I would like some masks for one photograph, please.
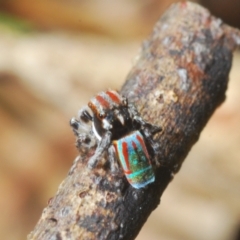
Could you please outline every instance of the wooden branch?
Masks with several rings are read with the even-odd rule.
[[[44,210],[40,219],[35,228],[29,235],[27,239],[107,239],[112,240],[119,239],[130,240],[135,238],[150,214],[159,204],[161,195],[180,167],[184,159],[194,143],[198,140],[201,131],[215,110],[224,100],[232,58],[232,52],[240,43],[240,32],[222,23],[220,19],[215,18],[205,9],[193,3],[175,3],[157,23],[148,40],[144,41],[141,51],[121,91],[129,100],[135,104],[144,119],[155,125],[162,125],[163,131],[155,137],[161,143],[161,151],[158,157],[159,161],[155,165],[156,181],[145,188],[137,190],[131,187],[127,182],[123,174],[113,175],[108,168],[102,165],[92,170],[88,169],[86,165],[90,156],[95,153],[93,149],[81,154],[75,161],[67,177],[60,186],[56,195]]]

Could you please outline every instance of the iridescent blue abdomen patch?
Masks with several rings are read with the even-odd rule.
[[[149,156],[142,134],[138,131],[134,131],[128,135],[118,140],[114,140],[113,143],[116,153],[124,171],[126,177],[128,181],[133,187],[138,189],[144,187],[150,183],[155,181],[155,177]]]

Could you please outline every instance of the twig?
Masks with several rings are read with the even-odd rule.
[[[94,149],[80,155],[75,161],[66,179],[62,182],[56,195],[44,210],[42,215],[34,230],[29,234],[28,239],[109,239],[113,240],[120,239],[130,240],[135,238],[150,214],[159,204],[162,193],[180,167],[184,159],[194,143],[198,140],[201,131],[214,111],[224,100],[232,58],[232,52],[240,43],[240,32],[222,23],[220,19],[215,18],[205,9],[193,3],[179,3],[172,6],[157,23],[149,39],[144,42],[140,53],[121,91],[137,108],[145,120],[155,125],[161,126],[163,130],[155,139],[161,143],[161,149],[156,166],[156,181],[145,188],[137,190],[131,187],[127,182],[123,174],[112,175],[109,169],[100,166],[90,171],[86,165],[90,156],[94,153]]]

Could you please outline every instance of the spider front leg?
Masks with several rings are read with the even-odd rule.
[[[115,150],[112,144],[108,149],[108,159],[110,163],[110,168],[112,173],[115,173],[117,171],[116,166],[115,164],[119,162],[116,160],[116,155]]]
[[[112,133],[109,131],[107,131],[100,141],[95,151],[95,153],[90,159],[88,162],[88,167],[91,169],[93,169],[101,159],[102,154],[103,156],[104,151],[108,150],[111,144],[111,139]]]
[[[158,154],[160,150],[160,146],[159,142],[156,142],[153,138],[154,135],[162,130],[162,128],[157,126],[152,125],[148,123],[144,126],[143,130],[142,130],[147,141],[151,147],[152,151],[153,149],[154,158]]]
[[[134,105],[130,104],[128,105],[130,114],[131,114],[136,125],[140,126],[140,127],[143,132],[145,137],[149,143],[154,152],[154,155],[156,155],[159,151],[160,146],[159,143],[155,142],[153,138],[154,135],[162,131],[162,128],[158,126],[150,124],[150,123],[144,121],[138,112]]]
[[[144,121],[133,104],[128,104],[129,111],[133,118],[134,122],[141,126],[141,128],[146,129],[146,137],[152,135],[154,135],[159,132],[162,131],[162,128],[158,126],[153,125]]]
[[[132,118],[135,123],[142,127],[143,126],[147,124],[142,118],[136,108],[133,104],[128,104],[128,110]]]
[[[88,149],[92,147],[96,144],[93,133],[92,134],[91,126],[90,122],[92,122],[92,117],[88,111],[84,108],[83,109],[79,111],[78,118],[79,119],[73,118],[70,121],[70,126],[71,126],[74,133],[77,138],[76,141],[76,146],[80,152],[85,152],[87,148]]]

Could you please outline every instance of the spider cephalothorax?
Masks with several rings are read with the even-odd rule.
[[[115,160],[117,157],[122,166],[127,179],[132,186],[136,188],[140,188],[144,187],[155,180],[154,174],[151,161],[159,146],[153,139],[153,135],[161,130],[161,128],[147,123],[142,119],[133,105],[128,103],[127,99],[123,97],[117,92],[112,90],[98,93],[96,97],[92,98],[88,104],[93,113],[93,117],[86,109],[80,110],[79,119],[72,118],[70,123],[77,138],[77,147],[80,149],[87,146],[91,146],[94,141],[93,138],[98,142],[98,145],[94,155],[89,159],[88,167],[93,168],[101,158],[104,151],[108,150],[108,157],[111,164],[111,169],[115,171]],[[88,122],[92,122],[92,126],[88,126]]]
[[[108,131],[112,133],[111,140],[115,140],[120,138],[126,134],[133,129],[133,124],[132,117],[129,112],[127,100],[114,91],[108,91],[99,93],[96,97],[91,99],[88,105],[93,112],[94,113],[93,118],[93,131],[100,140],[104,134]]]

